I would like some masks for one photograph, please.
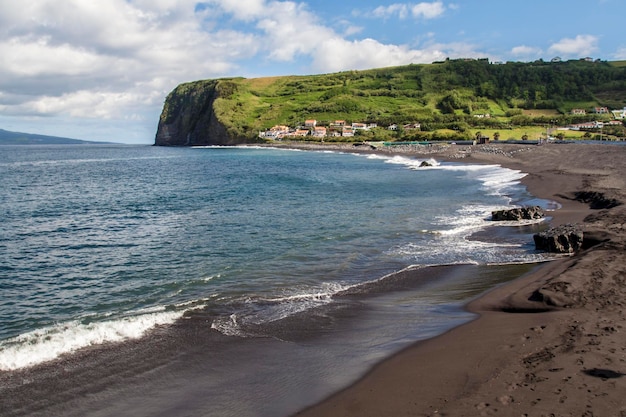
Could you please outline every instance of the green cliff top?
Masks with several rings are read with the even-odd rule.
[[[173,118],[172,108],[206,105],[206,101],[196,100],[210,93],[214,98],[210,109],[224,126],[229,135],[254,140],[260,132],[277,125],[302,126],[306,120],[315,119],[319,125],[328,125],[335,121],[375,123],[379,126],[421,123],[420,139],[455,138],[472,138],[479,129],[492,133],[497,130],[539,126],[545,135],[546,125],[561,125],[598,119],[601,115],[593,114],[595,108],[621,109],[626,106],[626,62],[586,61],[544,62],[495,64],[482,60],[448,60],[444,62],[306,76],[283,76],[248,79],[237,78],[197,81],[180,85],[169,95],[164,107],[160,122],[167,123]],[[390,132],[365,132],[360,139],[393,139]],[[585,109],[585,115],[572,115],[574,109]]]

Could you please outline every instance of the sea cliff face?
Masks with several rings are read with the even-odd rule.
[[[232,145],[244,142],[243,138],[239,139],[230,135],[223,123],[219,120],[214,109],[214,103],[225,93],[220,87],[220,80],[208,80],[182,84],[175,88],[166,98],[160,118],[154,145],[161,146],[188,146],[211,145]]]

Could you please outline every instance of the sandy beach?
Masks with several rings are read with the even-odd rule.
[[[577,253],[542,265],[530,274],[495,289],[470,303],[467,308],[478,315],[477,319],[435,338],[415,344],[377,366],[355,384],[297,415],[301,417],[325,416],[464,416],[487,415],[514,416],[626,416],[626,330],[624,326],[626,299],[626,205],[624,170],[626,163],[626,147],[615,145],[559,144],[532,145],[492,144],[476,146],[441,146],[379,150],[452,161],[500,165],[528,173],[523,181],[534,196],[558,202],[563,207],[550,213],[551,225],[579,224],[585,235],[585,248]]]

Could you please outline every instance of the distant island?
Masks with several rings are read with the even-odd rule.
[[[451,59],[434,63],[304,76],[283,76],[247,79],[238,77],[194,81],[179,85],[166,97],[155,138],[155,145],[170,146],[225,145],[295,139],[309,142],[424,141],[504,140],[512,139],[619,140],[626,138],[626,61],[604,61],[587,58],[565,61],[556,58],[550,61],[492,63],[485,59]]]
[[[81,145],[106,144],[111,144],[111,142],[98,142],[75,139],[60,137],[9,131],[0,128],[0,145]]]

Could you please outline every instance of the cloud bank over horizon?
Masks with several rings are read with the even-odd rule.
[[[0,0],[0,117],[0,128],[94,140],[116,140],[134,143],[151,143],[165,95],[180,83],[200,79],[234,76],[250,77],[293,74],[309,74],[432,62],[450,57],[486,57],[497,61],[548,59],[554,54],[566,59],[603,54],[602,59],[625,59],[626,41],[605,46],[613,35],[594,31],[587,25],[578,33],[563,29],[553,29],[548,36],[533,34],[512,37],[507,34],[507,21],[496,26],[493,19],[505,19],[509,11],[501,11],[500,17],[492,15],[495,2],[487,1],[481,7],[463,2],[434,1],[393,3],[354,0],[339,4],[325,0],[316,2],[261,0],[207,0],[202,2],[187,0],[112,0],[97,3],[86,0],[28,0],[18,3]],[[597,0],[596,8],[602,12],[612,0]]]

